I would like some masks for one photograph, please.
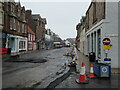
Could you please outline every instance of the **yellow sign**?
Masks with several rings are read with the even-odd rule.
[[[109,50],[110,49],[110,45],[104,45],[103,48],[105,50]]]

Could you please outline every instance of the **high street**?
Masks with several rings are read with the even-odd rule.
[[[120,86],[118,82],[119,82],[119,74],[112,74],[111,78],[99,78],[95,77],[94,79],[90,79],[89,77],[89,73],[87,73],[88,84],[79,84],[75,81],[79,76],[80,74],[76,72],[75,67],[69,67],[64,65],[66,62],[67,61],[71,59],[72,58],[62,55],[64,54],[71,51],[72,48],[66,47],[68,48],[64,47],[63,48],[47,50],[36,51],[27,53],[26,54],[22,54],[17,58],[15,57],[9,58],[3,61],[3,88],[42,88],[112,88],[116,89]],[[88,67],[90,66],[85,66]]]
[[[3,88],[16,87],[30,87],[37,83],[39,83],[51,76],[52,76],[52,78],[57,76],[58,74],[63,72],[64,74],[64,68],[65,70],[64,64],[69,57],[67,57],[63,56],[63,54],[71,50],[70,48],[60,48],[62,49],[45,50],[32,52],[25,54],[20,55],[20,57],[16,59],[14,58],[3,61]],[[33,60],[34,62],[31,61]]]

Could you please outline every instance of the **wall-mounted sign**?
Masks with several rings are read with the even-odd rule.
[[[110,45],[103,45],[103,49],[106,50],[110,50]]]
[[[7,33],[6,38],[10,38],[10,34],[8,34]]]
[[[104,46],[105,45],[109,45],[111,41],[110,40],[109,38],[104,38],[103,41]]]

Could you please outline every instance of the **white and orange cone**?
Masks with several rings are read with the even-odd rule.
[[[93,64],[90,64],[90,78],[95,78],[93,68]]]
[[[86,79],[85,66],[84,62],[82,62],[82,66],[80,72],[79,78],[77,79],[76,80],[77,83],[82,83],[87,84],[88,82],[87,77]]]

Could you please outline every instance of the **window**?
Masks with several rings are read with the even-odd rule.
[[[31,39],[30,39],[32,42],[32,33],[31,35]]]
[[[13,27],[13,21],[12,23],[13,19],[14,18],[10,18],[10,28],[12,31]]]
[[[16,30],[16,19],[14,18],[13,20],[14,30]]]
[[[2,18],[3,14],[4,13],[0,12],[0,25],[4,24],[2,22]]]
[[[35,40],[35,35],[33,35],[33,40]]]
[[[25,33],[27,33],[27,25],[25,23]]]
[[[24,24],[22,24],[22,33],[24,33]]]
[[[31,49],[32,49],[32,42],[29,42],[28,44],[28,48]]]
[[[18,20],[18,32],[20,32],[20,22]]]
[[[93,22],[94,24],[97,20],[96,13],[96,3],[98,2],[93,2]]]
[[[25,50],[26,45],[25,47],[25,41],[20,41],[19,44],[19,49],[21,50]]]
[[[28,36],[28,40],[30,41],[30,33]]]

